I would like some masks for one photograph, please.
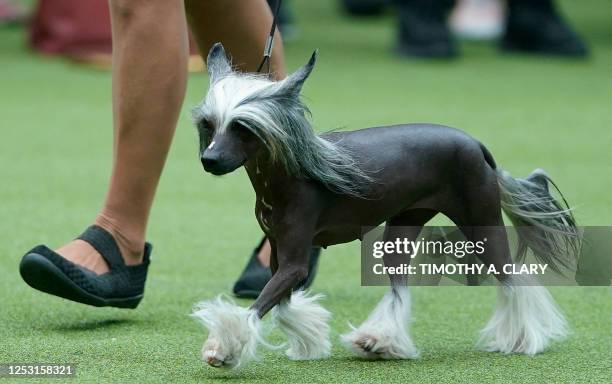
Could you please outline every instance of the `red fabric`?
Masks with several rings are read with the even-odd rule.
[[[30,44],[36,49],[45,53],[83,53],[87,52],[100,53],[110,53],[112,49],[110,18],[107,0],[39,0],[30,31]]]
[[[46,54],[58,54],[83,55],[91,53],[112,53],[112,41],[110,17],[108,5],[108,0],[39,0],[35,15],[32,21],[30,32],[30,43],[33,48]],[[197,54],[197,47],[190,35],[191,53]]]

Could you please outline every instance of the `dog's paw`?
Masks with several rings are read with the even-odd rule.
[[[377,339],[374,337],[370,335],[365,335],[360,338],[356,340],[355,341],[354,343],[355,347],[360,349],[364,353],[371,353],[375,354],[379,353],[375,348],[377,343]]]
[[[418,357],[418,352],[406,334],[397,334],[391,335],[358,329],[342,336],[342,340],[345,346],[359,356],[365,359],[413,359]]]
[[[257,344],[263,339],[260,333],[260,321],[255,311],[235,305],[233,301],[224,299],[222,296],[213,301],[204,301],[195,306],[193,316],[201,322],[208,330],[208,338],[202,348],[202,358],[205,362],[214,367],[237,368],[256,358]]]
[[[222,348],[221,343],[217,340],[213,338],[207,340],[202,349],[202,359],[208,364],[213,367],[220,368],[231,368],[235,366],[235,362],[232,356],[226,351]]]
[[[385,350],[381,352],[378,340],[375,336],[368,334],[353,332],[341,338],[345,345],[359,356],[368,359],[378,359],[383,358]]]

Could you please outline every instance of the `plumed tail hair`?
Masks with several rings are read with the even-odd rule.
[[[524,179],[514,178],[506,171],[498,169],[497,174],[498,183],[500,188],[502,209],[510,219],[518,232],[519,241],[516,258],[519,262],[525,259],[528,249],[531,249],[538,261],[548,264],[553,271],[560,272],[562,267],[567,268],[571,267],[578,257],[581,245],[580,234],[570,207],[556,185],[543,170],[537,169]],[[557,200],[549,191],[549,184],[553,186],[561,199]]]

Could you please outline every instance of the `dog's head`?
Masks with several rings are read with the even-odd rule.
[[[210,82],[209,90],[204,101],[194,109],[194,119],[199,133],[200,143],[200,159],[205,171],[218,175],[229,173],[246,163],[248,159],[257,155],[259,151],[266,150],[270,152],[272,159],[282,157],[286,142],[293,139],[286,126],[295,124],[296,119],[304,119],[305,108],[299,100],[302,85],[314,67],[316,51],[307,64],[283,80],[279,81],[271,81],[267,76],[240,73],[233,70],[221,43],[216,43],[208,54],[207,65]]]

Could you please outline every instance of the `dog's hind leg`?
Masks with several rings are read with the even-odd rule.
[[[495,311],[488,323],[481,331],[477,346],[488,351],[506,353],[520,353],[528,355],[534,355],[544,351],[552,341],[563,339],[567,333],[567,324],[565,318],[558,308],[548,290],[529,276],[519,275],[512,275],[498,286],[497,304]]]
[[[407,285],[407,275],[390,275],[391,289],[382,299],[364,322],[356,328],[341,337],[345,346],[361,357],[368,359],[413,359],[418,357],[418,352],[409,334],[408,330],[411,314],[411,302],[410,295]],[[421,231],[424,224],[435,215],[435,211],[425,210],[415,210],[389,220],[385,229],[384,241],[391,241],[403,237],[409,240],[415,240]],[[410,259],[409,255],[387,254],[383,256],[385,266],[391,267],[409,263]]]
[[[548,290],[529,275],[519,275],[509,274],[504,271],[504,265],[513,264],[507,246],[505,228],[501,227],[493,233],[490,229],[480,229],[480,233],[475,238],[489,237],[487,243],[488,248],[482,258],[485,264],[493,264],[500,273],[498,277],[499,282],[496,308],[493,315],[485,327],[481,330],[477,346],[488,351],[506,353],[520,353],[528,355],[533,355],[544,351],[552,341],[561,339],[566,335],[567,327],[564,317],[558,308]],[[481,233],[486,230],[490,233]],[[492,238],[497,235],[497,239]]]
[[[478,195],[478,203],[473,205],[479,217],[472,217],[468,222],[469,226],[461,226],[468,240],[481,241],[486,238],[485,252],[480,257],[487,268],[492,264],[499,273],[497,277],[499,282],[496,309],[488,323],[480,333],[477,346],[485,350],[506,353],[519,353],[533,355],[543,351],[553,341],[564,337],[567,329],[566,322],[547,289],[539,285],[538,281],[527,275],[516,275],[508,274],[504,267],[512,264],[506,231],[501,214],[498,193]]]
[[[358,328],[352,327],[350,332],[341,336],[342,341],[345,346],[359,356],[366,359],[413,359],[418,357],[418,351],[414,345],[408,332],[408,327],[410,319],[410,296],[407,286],[393,287],[382,299],[364,322]]]

